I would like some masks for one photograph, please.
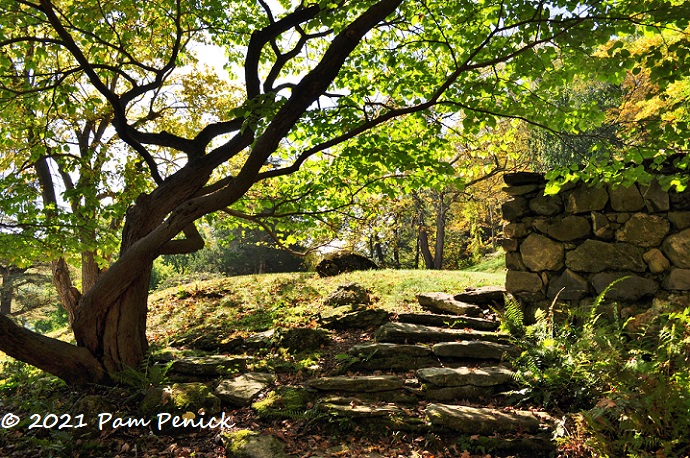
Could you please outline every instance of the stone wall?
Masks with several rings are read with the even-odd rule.
[[[607,298],[625,302],[641,301],[664,292],[679,293],[690,291],[690,192],[665,192],[656,182],[649,186],[634,185],[630,187],[591,186],[581,183],[564,187],[558,195],[544,196],[545,180],[541,174],[521,172],[505,176],[506,192],[511,199],[503,204],[504,238],[507,271],[506,290],[522,300],[531,302],[551,300],[560,292],[559,301],[576,302],[591,300],[615,280],[625,276],[630,277],[614,285],[607,294]]]

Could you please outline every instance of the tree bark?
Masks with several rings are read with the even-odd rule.
[[[99,337],[100,348],[89,348],[101,360],[106,370],[110,374],[118,373],[128,368],[138,369],[148,349],[148,342],[146,336],[146,327],[148,290],[152,266],[152,263],[144,269],[142,273],[108,309],[104,319],[102,333]]]
[[[78,347],[59,340],[44,336],[17,325],[8,317],[0,314],[0,350],[22,361],[40,368],[59,377],[69,383],[74,384],[96,383],[105,380],[105,374],[100,363],[87,349]]]
[[[435,251],[433,261],[433,268],[437,271],[442,269],[444,254],[445,235],[446,213],[447,209],[444,200],[444,194],[440,191],[437,197],[435,224],[436,223]]]
[[[0,290],[0,314],[5,315],[9,315],[11,312],[11,307],[13,296],[12,274],[9,267],[0,266],[0,270],[2,275],[2,287]]]
[[[425,228],[421,226],[419,234],[419,247],[427,269],[434,269],[434,260],[430,250],[428,235]]]
[[[434,261],[433,256],[430,250],[428,235],[425,224],[425,219],[424,214],[423,203],[419,195],[413,194],[413,196],[417,213],[417,223],[418,227],[416,260],[415,261],[416,267],[418,269],[420,253],[425,263],[425,268],[430,269],[434,269]]]
[[[53,277],[53,283],[58,293],[62,306],[68,314],[70,324],[74,323],[75,314],[81,297],[81,293],[77,288],[73,286],[68,266],[64,258],[61,257],[56,260],[52,261],[51,266]]]

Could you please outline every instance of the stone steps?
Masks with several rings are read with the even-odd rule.
[[[494,454],[510,453],[514,456],[531,457],[550,456],[555,447],[551,441],[549,432],[553,425],[553,419],[546,414],[524,410],[466,406],[438,403],[431,403],[414,407],[408,407],[393,403],[364,403],[359,398],[345,397],[328,397],[316,404],[319,411],[332,417],[355,422],[360,425],[365,423],[400,431],[413,431],[417,433],[451,433],[455,438],[464,437],[477,448]]]
[[[427,314],[409,313],[407,314],[398,314],[396,319],[400,322],[439,327],[444,327],[452,329],[467,329],[467,328],[484,331],[495,331],[500,324],[496,321],[483,318],[462,316],[447,314]]]
[[[469,340],[481,340],[491,342],[506,344],[510,344],[510,336],[506,334],[489,331],[484,331],[469,329],[454,329],[409,323],[393,322],[389,322],[380,327],[374,334],[375,340],[379,342],[396,343],[446,342]]]
[[[548,415],[501,406],[512,398],[505,394],[515,389],[515,376],[506,363],[508,357],[519,352],[509,335],[498,332],[498,324],[487,311],[488,307],[500,307],[503,301],[499,289],[481,289],[453,296],[442,292],[419,295],[420,304],[436,312],[399,314],[377,328],[373,341],[359,344],[350,348],[343,369],[352,375],[315,377],[293,387],[304,392],[309,401],[296,409],[306,409],[317,418],[325,414],[327,418],[354,422],[358,424],[371,422],[393,431],[444,432],[454,437],[464,436],[483,453],[530,457],[548,456],[555,449],[547,434],[553,424]],[[213,358],[202,362],[218,371],[237,360]],[[273,388],[270,381],[263,387],[264,394]],[[237,405],[251,405],[250,400],[244,400]],[[179,363],[175,367],[191,372]]]
[[[363,375],[319,378],[308,381],[307,386],[317,392],[316,409],[332,417],[355,422],[372,422],[391,430],[423,432],[443,432],[465,437],[479,449],[496,454],[530,457],[548,456],[555,450],[549,434],[553,422],[547,415],[508,407],[497,407],[508,397],[501,395],[516,386],[513,371],[503,363],[508,357],[519,352],[509,335],[497,332],[498,322],[487,317],[486,308],[490,306],[501,307],[502,291],[492,289],[453,296],[441,293],[419,295],[420,303],[433,313],[398,314],[395,321],[382,324],[374,334],[374,341],[353,346],[348,353],[354,360],[347,369],[375,375]],[[478,297],[477,304],[468,303]]]

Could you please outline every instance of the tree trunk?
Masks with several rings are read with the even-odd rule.
[[[381,243],[378,234],[373,234],[373,253],[380,267],[384,265],[385,261],[382,244]]]
[[[436,271],[442,269],[444,254],[445,232],[445,221],[446,223],[445,215],[447,210],[445,205],[443,193],[439,193],[436,208],[436,230],[435,251],[433,261],[433,267]]]
[[[3,277],[2,284],[2,290],[0,290],[0,315],[9,315],[12,311],[12,296],[13,298],[12,289],[12,284],[7,280]]]
[[[102,362],[108,374],[114,374],[128,368],[138,368],[143,360],[148,348],[148,342],[146,336],[146,324],[148,291],[152,265],[149,265],[141,275],[133,282],[113,305],[108,308],[104,321],[100,341],[100,347],[90,349]]]
[[[0,290],[0,314],[5,315],[9,315],[11,312],[11,307],[13,295],[12,275],[10,271],[10,268],[0,267],[0,270],[2,274],[2,287]]]
[[[430,250],[428,235],[425,225],[424,211],[422,207],[422,201],[418,196],[414,195],[417,214],[417,221],[418,227],[416,260],[415,261],[416,267],[418,269],[420,252],[425,264],[425,268],[430,269],[434,269],[434,263],[433,256]]]
[[[1,298],[0,299],[0,314],[7,315],[11,314],[11,305],[13,297],[12,290],[10,289],[6,289],[4,286],[0,294]]]
[[[422,226],[419,233],[419,247],[427,269],[434,269],[434,260],[430,250],[428,236],[426,229]]]
[[[58,293],[62,306],[68,314],[70,324],[74,322],[75,313],[82,295],[77,288],[73,286],[68,266],[64,258],[61,257],[51,263],[53,283]]]

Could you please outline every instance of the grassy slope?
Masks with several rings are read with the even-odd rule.
[[[504,284],[505,276],[502,268],[495,269],[492,262],[487,268],[488,272],[410,270],[384,270],[355,272],[328,278],[320,278],[314,273],[294,273],[239,276],[193,283],[156,292],[150,295],[148,325],[150,339],[159,347],[164,347],[171,340],[190,335],[211,332],[229,337],[268,329],[278,326],[292,327],[309,323],[321,309],[323,299],[340,285],[356,282],[370,290],[374,305],[395,312],[403,312],[417,309],[415,295],[424,292],[439,291],[452,293],[461,291],[468,287]],[[73,341],[73,336],[66,327],[47,334],[60,340]],[[0,363],[9,359],[4,353],[0,352]]]
[[[423,292],[440,291],[452,293],[461,291],[468,287],[503,284],[505,274],[455,271],[379,270],[355,272],[328,278],[321,278],[312,273],[267,274],[225,278],[195,283],[154,293],[150,298],[149,335],[158,345],[165,346],[168,340],[187,335],[211,332],[228,336],[266,330],[277,326],[290,327],[308,324],[321,309],[323,299],[340,285],[355,282],[368,289],[376,306],[395,312],[411,311],[417,308],[415,295]]]

